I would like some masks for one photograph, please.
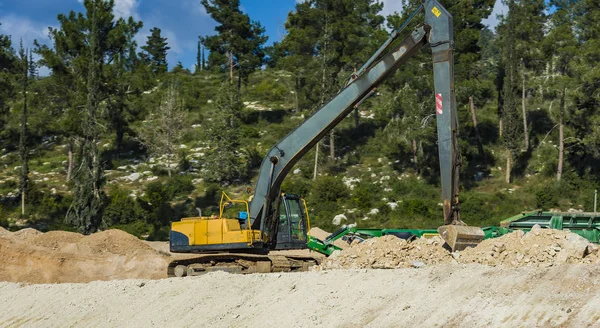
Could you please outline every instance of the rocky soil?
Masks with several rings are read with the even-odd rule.
[[[461,264],[474,263],[495,266],[519,267],[528,266],[548,267],[568,263],[579,263],[583,264],[600,263],[598,246],[571,232],[546,229],[535,226],[530,233],[525,234],[521,231],[517,231],[498,238],[485,240],[475,248],[468,248],[464,251],[451,253],[443,247],[444,243],[440,237],[421,238],[411,242],[388,235],[380,238],[369,239],[362,243],[355,244],[342,251],[337,251],[325,261],[321,265],[319,269],[323,270],[348,268],[357,269],[367,268],[380,269],[419,267],[441,264]]]

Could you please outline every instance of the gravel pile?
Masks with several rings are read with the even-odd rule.
[[[533,266],[546,267],[568,263],[600,263],[600,258],[597,245],[589,242],[584,238],[568,231],[561,231],[550,229],[544,229],[536,226],[528,233],[517,231],[498,238],[485,240],[474,248],[468,248],[464,251],[451,253],[444,246],[444,241],[439,237],[427,238],[421,238],[411,242],[390,235],[367,240],[362,243],[356,243],[347,249],[336,252],[320,265],[319,269],[363,269],[367,268],[382,269],[402,268],[413,267],[417,268],[430,265],[450,263],[459,264],[474,263],[492,266],[501,265],[511,267]]]

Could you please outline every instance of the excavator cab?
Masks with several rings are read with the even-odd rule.
[[[307,247],[307,233],[310,228],[310,223],[307,209],[305,201],[297,195],[284,193],[280,198],[279,211],[279,218],[275,249],[281,250],[286,249],[302,249]]]

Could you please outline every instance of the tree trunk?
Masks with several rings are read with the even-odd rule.
[[[335,136],[333,128],[330,132],[329,145],[330,143],[330,158],[333,162],[335,159]]]
[[[233,86],[233,78],[234,80],[233,73],[233,56],[232,52],[229,52],[229,57],[230,75],[230,82]]]
[[[74,153],[73,155],[74,149],[74,144],[72,137],[69,137],[68,144],[67,143],[68,151],[68,158],[67,177],[67,182],[71,180],[73,168],[74,168]]]
[[[473,97],[469,97],[470,110],[471,112],[474,129],[476,136],[478,152],[482,158],[484,155],[484,149],[483,149],[481,136],[478,127],[478,122],[476,113],[473,100]]]
[[[354,113],[354,117],[355,129],[358,129],[359,127],[359,112],[358,108],[355,108]]]
[[[25,201],[26,195],[25,197],[25,192],[22,192],[21,195],[21,215],[24,216],[25,214]]]
[[[413,139],[412,142],[413,160],[414,165],[417,175],[420,175],[420,172],[418,162],[418,150],[417,143],[416,139]]]
[[[298,96],[299,90],[299,77],[296,73],[295,86],[294,95],[295,99],[295,103],[296,113],[298,113],[300,112],[299,107],[299,100]]]
[[[241,73],[242,75],[242,71],[240,66],[239,68],[238,79],[238,87],[237,85],[238,91],[238,98],[241,97],[242,78]]]
[[[503,134],[503,120],[501,117],[499,120],[499,137],[502,138]]]
[[[511,151],[507,149],[506,156],[506,172],[505,181],[506,183],[510,183],[511,179],[511,161],[512,153]]]
[[[564,122],[565,100],[566,88],[564,88],[562,93],[560,102],[559,127],[559,154],[557,172],[557,181],[561,181],[563,171],[564,155]]]
[[[530,147],[529,137],[528,132],[528,125],[526,107],[526,95],[525,84],[525,80],[523,77],[522,88],[522,112],[524,128],[524,136],[525,150],[528,151]]]
[[[313,180],[316,180],[318,172],[318,162],[319,150],[319,146],[320,142],[318,142],[316,146],[315,158],[314,165]]]

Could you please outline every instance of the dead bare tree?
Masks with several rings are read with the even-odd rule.
[[[151,156],[161,157],[165,157],[166,161],[166,165],[169,176],[172,174],[172,164],[178,160],[179,155],[178,151],[185,119],[184,104],[177,86],[175,82],[171,82],[159,105],[153,108],[150,113],[148,119],[142,127],[138,129],[139,140],[147,149]]]

